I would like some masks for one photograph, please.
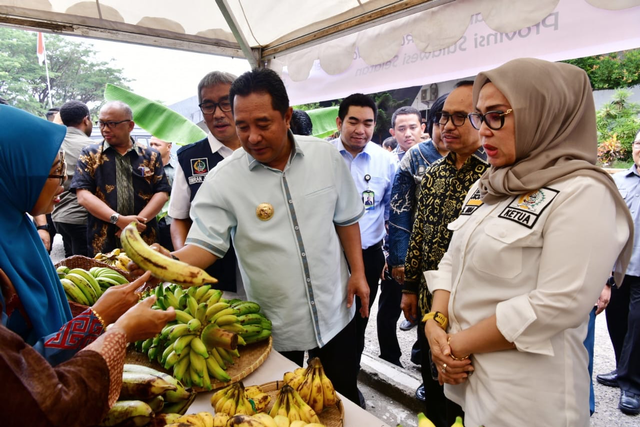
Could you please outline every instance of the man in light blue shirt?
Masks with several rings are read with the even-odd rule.
[[[339,151],[349,169],[365,210],[365,214],[359,221],[365,275],[370,291],[369,308],[373,305],[385,264],[383,249],[383,240],[387,232],[386,226],[389,216],[391,190],[396,170],[396,164],[392,155],[371,140],[375,126],[377,107],[374,100],[369,96],[362,94],[352,94],[343,100],[340,105],[336,122],[341,136],[331,142]],[[365,335],[368,318],[356,317],[359,362],[364,347]],[[360,309],[361,301],[356,299],[356,309]],[[364,406],[364,399],[361,394],[361,406]]]
[[[328,142],[312,137],[295,136],[288,130],[292,112],[283,82],[273,70],[256,69],[237,78],[231,86],[229,98],[232,102],[236,132],[243,147],[219,163],[206,177],[193,201],[190,216],[193,222],[184,247],[174,252],[173,256],[187,263],[204,268],[223,257],[233,242],[248,299],[260,304],[264,313],[273,323],[273,348],[302,366],[305,350],[312,357],[319,357],[327,375],[337,390],[352,401],[358,402],[356,328],[354,317],[368,316],[367,304],[356,316],[353,300],[355,294],[368,304],[369,291],[364,274],[358,220],[365,211],[360,197],[338,152]]]
[[[619,403],[619,409],[624,413],[630,415],[636,415],[640,413],[640,169],[640,132],[638,132],[633,143],[633,154],[634,164],[626,171],[612,175],[622,196],[626,202],[634,222],[635,228],[633,252],[623,282],[619,288],[612,286],[610,301],[605,311],[608,329],[615,353],[616,365],[616,370],[607,374],[596,376],[599,383],[609,386],[619,387],[621,391]]]

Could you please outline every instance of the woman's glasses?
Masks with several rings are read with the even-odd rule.
[[[469,113],[468,117],[473,127],[477,130],[479,130],[483,122],[492,130],[500,130],[504,125],[505,120],[505,116],[512,113],[513,111],[511,108],[506,111],[490,111],[484,114],[478,113]]]
[[[48,175],[48,178],[57,179],[55,178],[60,179],[60,185],[63,185],[67,178],[67,165],[65,159],[65,155],[63,151],[62,150],[59,154],[60,165],[59,163],[57,170],[56,168],[56,172],[60,172],[59,174],[55,174],[55,175],[52,174]]]

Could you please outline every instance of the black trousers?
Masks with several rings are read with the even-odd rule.
[[[59,222],[55,222],[55,226],[58,233],[62,234],[65,253],[65,257],[69,257],[73,255],[78,255],[89,256],[87,252],[87,224],[72,224]]]
[[[309,358],[317,357],[320,359],[326,374],[333,384],[337,391],[357,405],[360,405],[357,386],[358,366],[358,356],[356,342],[356,319],[361,316],[357,312],[356,315],[346,327],[337,335],[321,348],[316,348],[309,351]],[[281,352],[281,354],[300,366],[304,366],[304,351],[291,351],[289,352]]]
[[[400,358],[402,354],[397,337],[397,323],[402,311],[400,306],[402,296],[401,285],[394,280],[387,274],[385,274],[385,279],[380,282],[380,297],[378,302],[377,325],[377,332],[380,350],[380,358],[397,365],[401,367]]]
[[[609,334],[615,351],[618,382],[622,390],[640,394],[640,277],[626,275],[620,288],[612,287],[611,298],[605,312]]]
[[[158,223],[158,243],[163,247],[173,253],[174,249],[171,238],[170,229],[170,224],[167,224],[165,218],[162,218]]]
[[[385,259],[382,247],[382,242],[363,250],[362,254],[366,279],[370,290],[369,305],[370,310],[377,294],[380,278],[384,267]],[[359,370],[360,364],[361,356],[365,346],[365,333],[369,318],[362,318],[359,311],[362,306],[360,298],[356,297],[356,318],[357,348],[358,353],[357,364]]]
[[[432,366],[430,349],[428,341],[424,333],[424,323],[420,322],[417,327],[421,333],[419,335],[419,341],[421,349],[422,361],[422,370],[421,370],[425,392],[425,415],[434,423],[436,427],[448,427],[455,423],[456,416],[464,416],[462,409],[459,405],[447,399],[444,394],[444,387],[439,384],[437,378],[437,373]]]

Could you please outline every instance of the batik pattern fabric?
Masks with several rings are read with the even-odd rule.
[[[85,147],[79,157],[76,171],[71,186],[72,190],[84,189],[89,191],[118,213],[125,214],[119,210],[124,207],[118,205],[117,162],[116,157],[121,155],[107,143],[103,142]],[[131,170],[131,183],[133,187],[133,214],[139,213],[156,193],[163,192],[169,194],[171,189],[165,174],[161,157],[157,151],[139,146],[134,143],[132,147],[124,156],[128,157]],[[118,227],[89,214],[88,221],[88,234],[90,253],[107,252],[120,246],[119,239],[115,237]],[[147,228],[141,233],[143,239],[149,244],[157,242],[157,221],[154,217],[146,223]]]
[[[455,153],[450,153],[445,157],[433,163],[427,170],[421,182],[415,219],[409,243],[405,264],[405,292],[418,294],[420,313],[424,314],[430,311],[432,296],[428,290],[423,274],[424,271],[436,270],[450,243],[452,232],[446,226],[455,220],[459,215],[465,196],[474,183],[479,179],[488,167],[484,153],[481,149],[467,159],[463,166],[458,170],[455,164]]]

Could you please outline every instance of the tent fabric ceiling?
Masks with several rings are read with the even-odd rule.
[[[0,0],[0,24],[27,27],[40,30],[238,57],[245,56],[220,8],[226,8],[237,24],[239,35],[261,60],[280,73],[286,71],[293,82],[306,80],[316,59],[328,76],[343,73],[357,57],[370,65],[381,64],[396,56],[408,38],[423,52],[431,52],[454,45],[466,31],[474,15],[481,14],[483,20],[491,29],[503,33],[520,30],[538,23],[556,8],[560,0],[280,0],[190,0],[186,2],[171,0]],[[580,0],[595,8],[610,10],[619,10],[640,6],[640,0]]]

